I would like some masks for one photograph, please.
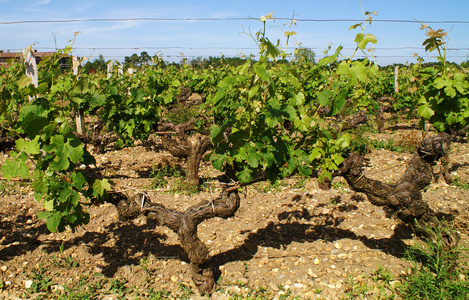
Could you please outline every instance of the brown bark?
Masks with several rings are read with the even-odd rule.
[[[192,146],[191,152],[186,162],[187,166],[186,181],[190,186],[198,186],[200,183],[198,175],[200,164],[206,151],[212,147],[211,139],[207,136],[198,137],[198,138]]]
[[[159,129],[162,130],[172,129],[177,133],[177,137],[172,137],[168,134],[164,135],[162,140],[164,148],[170,152],[173,156],[185,158],[187,159],[186,177],[186,183],[190,186],[197,186],[200,184],[198,174],[200,163],[206,151],[212,147],[211,141],[208,136],[199,136],[194,143],[191,143],[185,133],[186,131],[194,129],[195,123],[193,119],[185,123],[176,125],[172,123],[165,123],[160,125]]]
[[[430,208],[428,204],[422,200],[422,195],[420,190],[426,188],[431,182],[434,177],[433,171],[433,167],[439,159],[446,158],[442,164],[446,166],[447,173],[450,140],[448,135],[442,134],[437,136],[426,138],[420,145],[412,157],[404,175],[394,184],[387,184],[380,181],[367,178],[363,173],[364,159],[362,155],[356,153],[352,153],[349,158],[345,159],[341,168],[340,173],[346,180],[352,190],[366,194],[371,203],[380,206],[384,206],[389,208],[396,213],[397,217],[407,223],[414,225],[415,220],[419,224],[426,223],[431,226],[437,226],[439,222],[434,211]],[[456,234],[452,234],[448,231],[447,241],[449,249],[454,247],[458,244],[459,238]],[[418,232],[428,236],[428,232],[424,232],[419,229],[420,225],[413,228]]]
[[[185,251],[191,264],[190,269],[192,274],[192,278],[201,293],[206,294],[210,294],[213,290],[215,286],[215,282],[213,269],[209,265],[209,251],[205,244],[200,240],[197,234],[197,226],[204,220],[215,217],[227,218],[233,215],[238,210],[240,203],[240,199],[237,190],[229,192],[225,190],[219,198],[208,201],[203,201],[189,208],[184,212],[175,211],[167,208],[161,204],[153,203],[145,196],[141,194],[136,195],[130,198],[123,197],[117,204],[118,213],[123,218],[134,218],[140,214],[144,214],[149,218],[157,220],[159,224],[170,228],[176,232],[179,238],[182,247]]]
[[[368,119],[368,118],[365,111],[360,111],[344,120],[340,126],[339,125],[335,123],[331,124],[331,127],[336,131],[346,131],[357,127],[361,124],[365,123]]]

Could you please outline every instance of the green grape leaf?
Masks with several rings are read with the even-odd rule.
[[[108,91],[111,95],[118,95],[118,92],[117,87],[116,87],[112,85],[107,85],[106,87]]]
[[[28,156],[23,153],[18,153],[12,150],[9,154],[11,159],[5,161],[1,168],[2,174],[7,180],[11,180],[12,178],[16,178],[29,179],[30,177],[29,171],[30,171],[29,165],[25,163],[28,159]]]
[[[321,106],[325,106],[331,101],[333,94],[333,92],[329,90],[325,90],[323,91],[322,91],[317,94],[317,98],[318,102]]]
[[[419,106],[417,110],[417,113],[422,117],[426,119],[430,119],[434,114],[435,112],[427,105],[429,104],[424,104],[420,106]]]
[[[104,105],[106,101],[106,97],[102,94],[98,93],[93,94],[93,95],[90,100],[90,104],[96,107]]]
[[[375,36],[371,34],[368,34],[358,33],[354,41],[357,43],[358,48],[363,49],[361,50],[365,49],[369,42],[370,43],[377,44],[377,40]]]
[[[222,170],[223,169],[223,165],[225,161],[225,155],[213,154],[210,158],[212,162],[212,166],[216,169],[218,170]]]
[[[105,178],[101,180],[97,179],[93,184],[93,188],[94,192],[95,195],[100,197],[104,195],[106,191],[107,191],[111,190],[111,186],[109,180]]]
[[[55,156],[54,160],[50,165],[56,170],[67,170],[69,167],[71,162],[75,164],[79,162],[84,153],[83,146],[81,142],[78,138],[67,138],[66,143],[64,136],[60,135],[56,135],[51,138],[50,145],[47,150],[49,152],[55,152]]]
[[[252,179],[251,173],[249,169],[245,169],[242,171],[237,173],[237,177],[239,181],[243,183],[247,183],[253,180]]]
[[[49,201],[44,201],[43,206],[43,208],[47,210],[48,211],[52,212],[54,209],[54,200],[47,200]]]
[[[353,30],[362,25],[364,23],[357,23],[359,24],[355,24],[351,26],[350,26],[348,30]]]
[[[37,215],[39,219],[44,220],[46,220],[52,213],[49,211],[38,211]]]
[[[337,61],[338,58],[343,48],[343,46],[338,46],[334,54],[330,56],[327,56],[323,58],[318,61],[318,66],[323,66],[328,65],[336,61]]]
[[[48,230],[52,232],[57,232],[57,230],[61,222],[62,218],[61,214],[58,212],[56,212],[48,216],[46,223]]]
[[[367,77],[367,70],[364,64],[360,61],[357,61],[353,63],[351,69],[352,73],[362,82],[366,81]]]
[[[258,64],[260,65],[255,65],[254,69],[257,76],[262,80],[268,80],[270,79],[269,75],[268,75],[264,64]]]
[[[255,168],[257,168],[259,165],[259,158],[258,154],[254,152],[249,152],[247,156],[246,161],[250,167]]]
[[[13,178],[17,178],[28,179],[29,177],[29,167],[24,161],[18,160],[7,160],[2,166],[1,171],[2,169],[2,175],[9,181]]]
[[[294,104],[297,106],[300,106],[304,104],[305,102],[305,96],[302,92],[298,92],[300,93],[296,94],[294,98],[295,100]]]
[[[21,138],[15,141],[16,146],[17,150],[24,152],[31,155],[40,154],[40,146],[38,141],[40,136],[36,136],[33,140],[29,141],[26,140]]]

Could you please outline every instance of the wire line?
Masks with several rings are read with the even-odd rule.
[[[88,22],[117,22],[140,21],[232,21],[261,20],[258,18],[184,18],[157,18],[145,17],[143,18],[98,18],[58,20],[31,20],[9,21],[4,21],[0,22],[0,25],[30,24],[37,23],[65,23]],[[392,19],[373,19],[373,22],[394,23],[429,23],[436,24],[434,23],[449,24],[469,24],[469,21],[459,20],[429,20],[425,21]],[[296,22],[364,22],[363,19],[292,19]],[[293,20],[290,18],[286,18],[281,17],[277,18],[273,18],[273,20]]]

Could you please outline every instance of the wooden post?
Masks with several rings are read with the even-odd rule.
[[[36,88],[38,85],[38,78],[37,69],[36,58],[34,55],[33,49],[31,47],[27,47],[29,48],[23,49],[24,63],[24,64],[26,68],[26,76],[30,78],[31,78],[31,82]]]
[[[76,124],[77,134],[82,135],[85,133],[85,123],[83,113],[80,108],[77,108],[76,114],[75,117]],[[79,59],[75,56],[73,56],[72,59],[73,74],[74,76],[78,76],[78,68],[80,64]]]
[[[72,56],[72,61],[73,73],[76,77],[78,74],[78,68],[80,64],[80,63],[77,56]]]
[[[399,66],[395,66],[395,74],[394,87],[396,95],[398,92],[399,94],[399,87],[398,80]]]
[[[107,65],[107,79],[110,79],[112,77],[113,67],[113,62],[111,61],[109,61]]]
[[[38,76],[37,69],[36,58],[34,55],[34,51],[31,46],[24,49],[23,48],[23,53],[24,63],[26,70],[26,76],[31,79],[31,82],[37,89],[38,85]],[[33,100],[33,99],[30,95],[29,97],[29,101]]]

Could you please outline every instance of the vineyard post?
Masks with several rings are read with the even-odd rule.
[[[85,132],[85,125],[83,113],[79,107],[76,112],[76,116],[75,117],[77,133],[82,136]],[[72,62],[73,74],[74,76],[78,76],[78,69],[80,62],[77,56],[72,56]]]
[[[394,86],[394,90],[396,94],[399,93],[399,86],[398,81],[399,73],[398,75],[399,71],[399,66],[395,66],[395,75]]]
[[[113,63],[114,62],[110,61],[107,64],[107,79],[110,79],[112,77],[113,67]]]
[[[38,85],[38,76],[37,69],[36,58],[31,47],[27,47],[29,48],[23,49],[23,53],[24,63],[26,70],[26,76],[31,79],[31,82],[37,89]],[[31,101],[33,97],[29,96],[29,100]]]

